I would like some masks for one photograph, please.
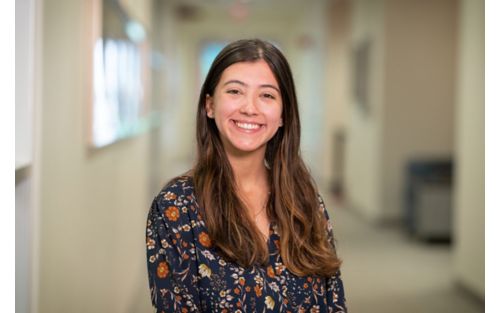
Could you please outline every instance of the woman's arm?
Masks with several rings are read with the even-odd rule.
[[[193,260],[194,256],[189,249],[191,245],[186,242],[191,239],[177,230],[182,226],[179,206],[175,206],[175,200],[167,200],[157,197],[153,202],[148,215],[146,232],[147,260],[148,275],[152,301],[157,312],[197,312],[201,311],[196,283],[197,277],[196,262]]]
[[[341,278],[341,274],[340,269],[337,273],[327,279],[326,283],[327,285],[327,302],[329,306],[329,312],[342,313],[347,312],[343,283]],[[327,221],[327,229],[328,239],[334,250],[335,248],[335,242],[333,234],[333,229],[332,224],[325,206],[322,198],[319,196],[320,207]]]

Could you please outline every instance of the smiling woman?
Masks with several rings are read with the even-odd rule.
[[[153,201],[148,217],[146,235],[149,279],[153,304],[159,312],[346,312],[343,285],[340,276],[340,261],[336,254],[332,229],[324,204],[300,155],[300,123],[293,79],[288,63],[282,53],[273,45],[257,39],[236,41],[225,47],[215,59],[200,92],[197,117],[197,136],[198,158],[196,165],[191,171],[170,181]]]

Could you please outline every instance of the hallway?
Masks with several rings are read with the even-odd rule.
[[[382,226],[376,227],[365,222],[354,212],[345,208],[332,206],[333,200],[325,194],[325,200],[332,218],[337,244],[338,253],[344,262],[342,272],[348,307],[351,312],[417,313],[424,312],[449,313],[469,313],[484,312],[484,306],[481,301],[475,298],[466,291],[457,286],[452,279],[452,251],[448,244],[427,244],[412,240],[404,235],[396,226]]]
[[[300,113],[300,154],[318,185],[336,188],[345,195],[346,207],[337,206],[325,191],[321,193],[331,214],[339,255],[344,261],[342,270],[349,313],[484,312],[485,282],[484,85],[484,1],[468,0],[419,1],[415,0],[217,0],[91,0],[87,1],[17,0],[16,9],[16,67],[16,313],[100,312],[125,313],[152,312],[146,269],[144,234],[146,216],[152,200],[167,180],[191,168],[196,157],[196,107],[203,78],[217,47],[240,38],[261,38],[275,43],[286,55],[292,69]],[[393,224],[378,225],[371,221],[401,221],[407,165],[416,162],[432,162],[444,159],[454,161],[452,245],[422,243],[407,237]]]

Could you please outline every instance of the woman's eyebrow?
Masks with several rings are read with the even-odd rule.
[[[271,84],[263,84],[258,87],[265,88],[270,88],[275,89],[278,93],[280,92],[279,88],[278,88],[275,86]]]
[[[232,79],[234,80],[230,80],[224,83],[223,86],[225,86],[231,83],[236,83],[241,85],[245,87],[249,86],[245,83],[239,80],[238,80]]]
[[[223,86],[225,86],[229,84],[234,83],[241,85],[245,87],[249,87],[247,86],[249,85],[239,80],[233,79],[234,80],[230,80],[224,83]],[[270,88],[274,89],[278,92],[280,92],[279,88],[271,84],[262,84],[258,86],[261,88]]]

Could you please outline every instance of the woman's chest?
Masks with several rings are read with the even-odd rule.
[[[315,311],[320,312],[325,311],[326,301],[325,279],[313,276],[297,276],[288,271],[282,261],[275,243],[280,238],[276,235],[271,235],[269,242],[270,260],[266,266],[255,266],[251,268],[244,268],[227,261],[217,253],[215,249],[196,246],[198,275],[197,280],[202,310],[208,312],[239,312],[287,312]]]

